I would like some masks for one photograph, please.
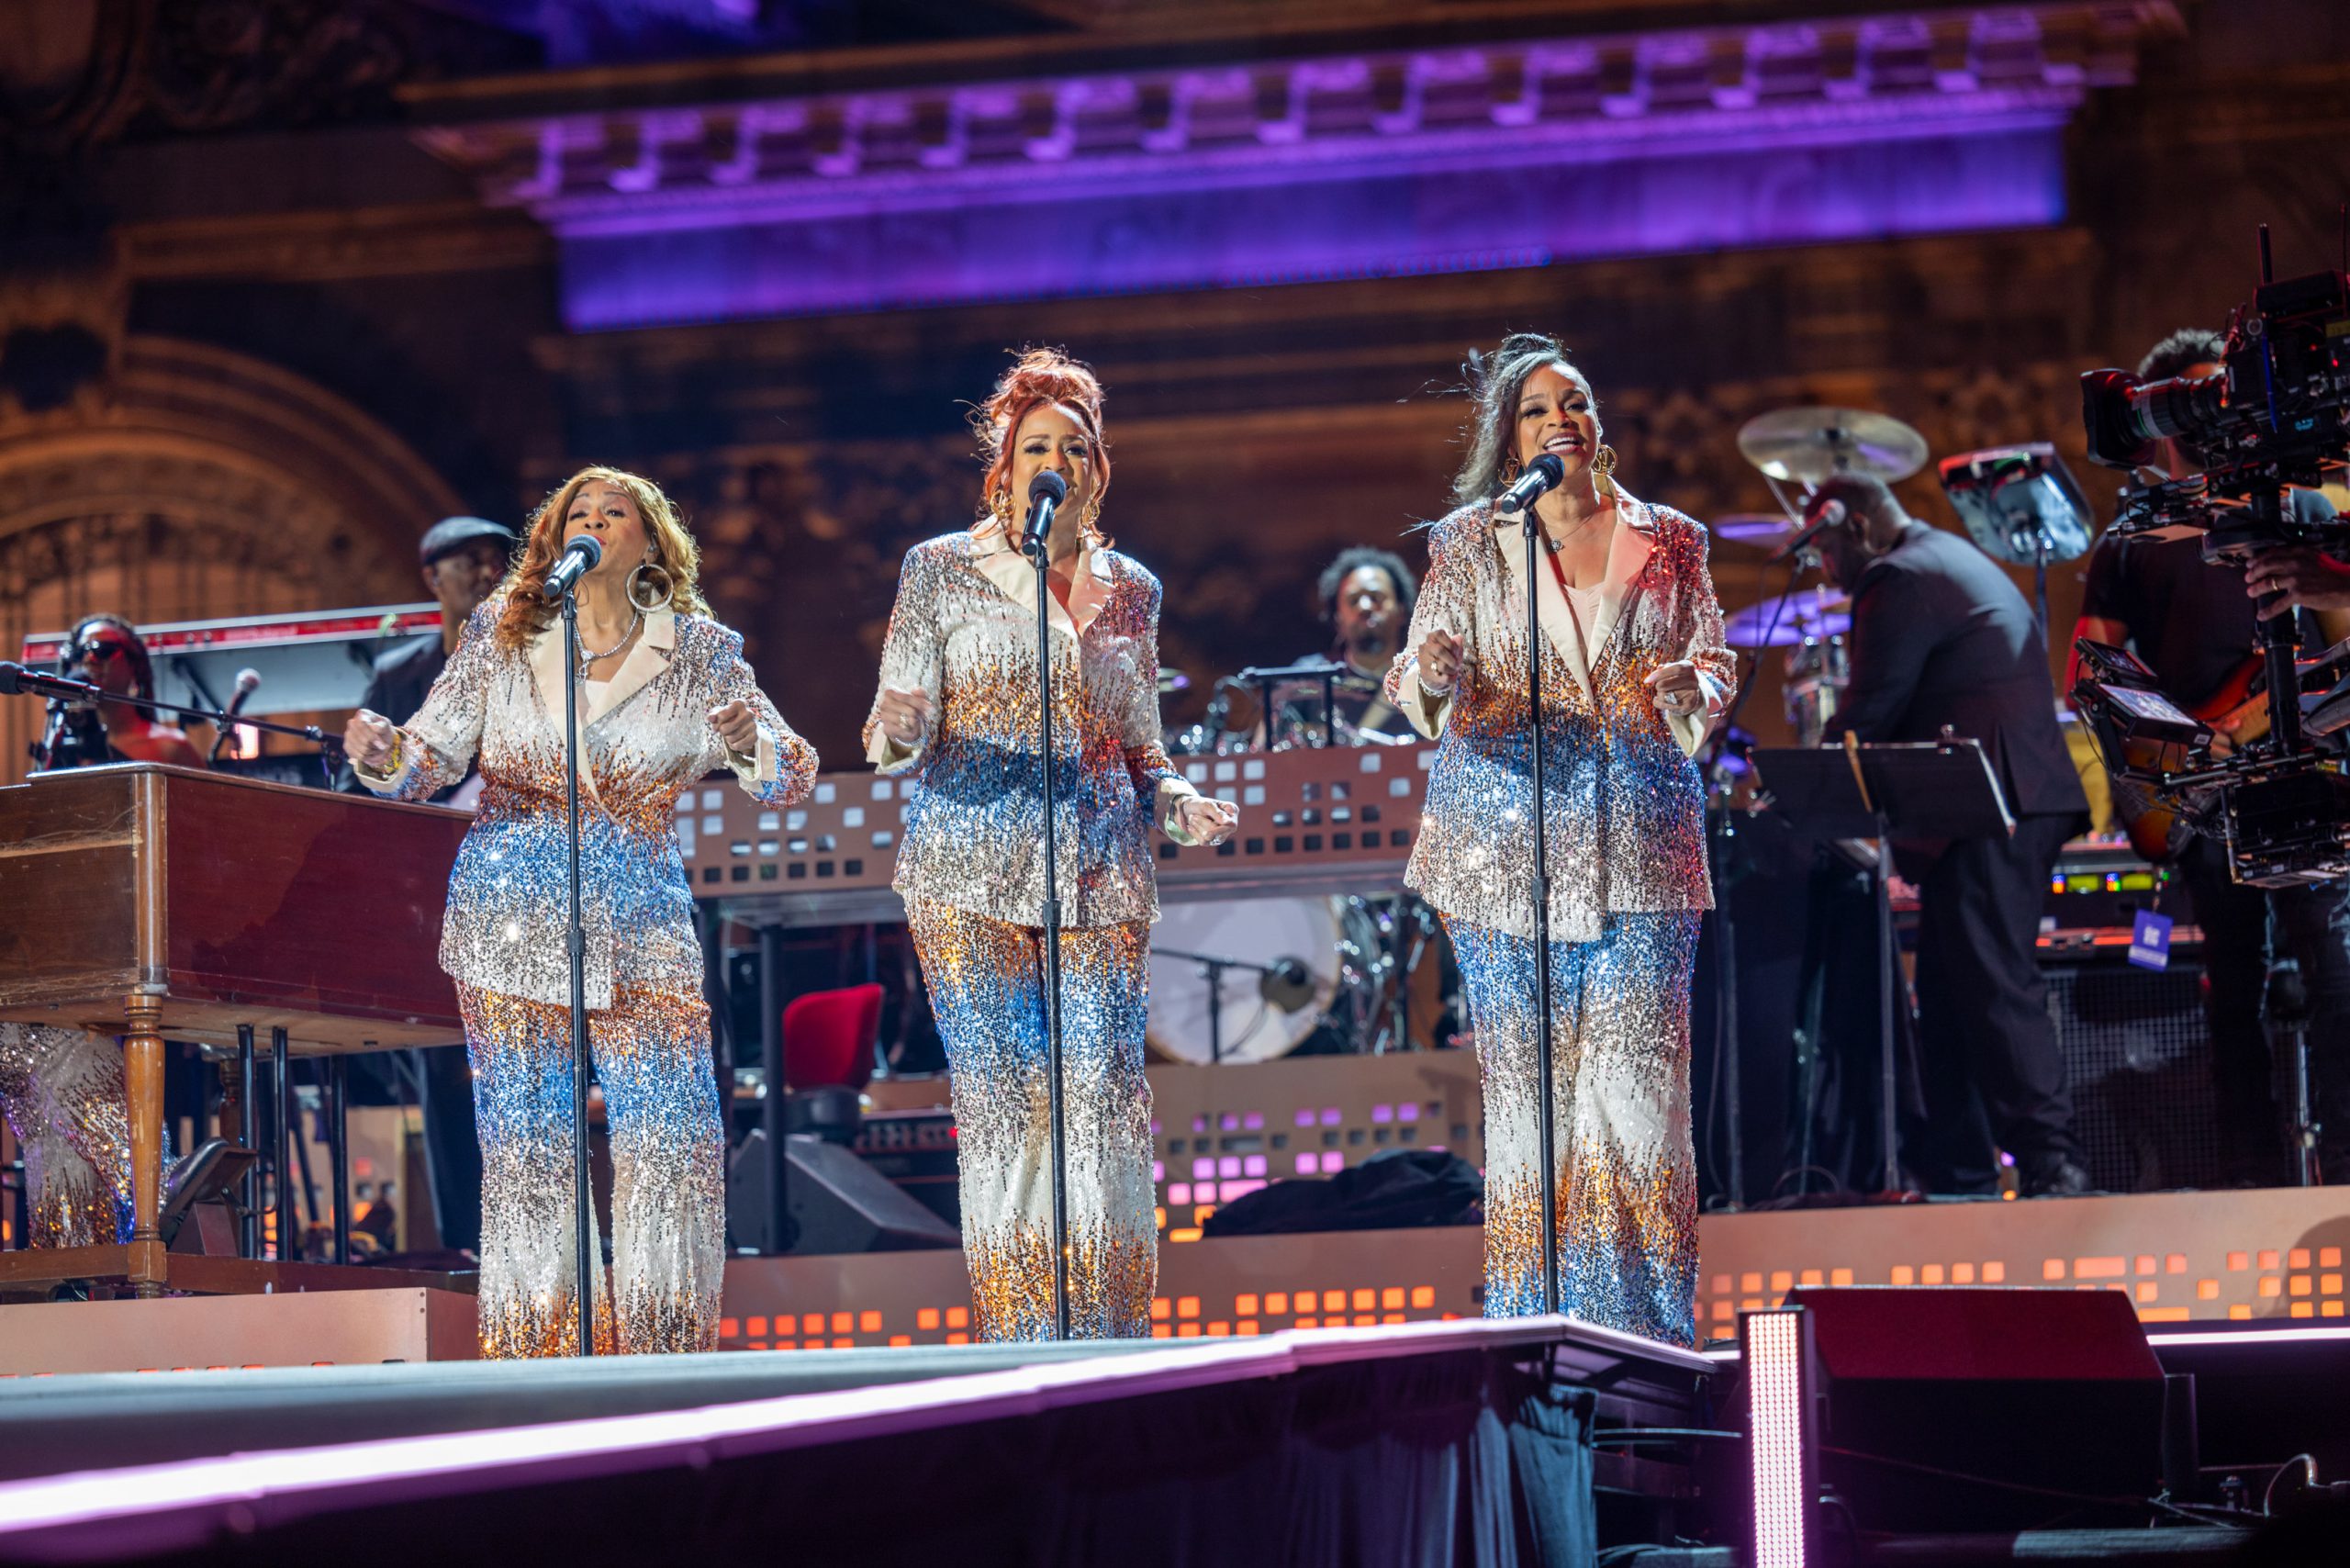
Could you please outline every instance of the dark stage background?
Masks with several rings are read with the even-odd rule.
[[[1165,657],[1200,677],[1320,649],[1311,581],[1345,543],[1394,543],[1445,495],[1463,351],[1517,326],[1561,333],[1591,374],[1629,488],[1709,519],[1770,503],[1732,439],[1753,413],[1807,401],[1884,409],[1922,430],[1935,453],[2053,438],[2101,497],[2111,487],[2082,461],[2076,378],[2185,323],[2216,323],[2254,285],[2254,222],[2273,221],[2282,271],[2329,263],[2350,162],[2350,11],[2328,0],[2154,0],[1879,8],[1829,0],[1701,6],[1676,0],[595,0],[557,7],[509,0],[0,0],[0,641],[103,607],[150,621],[413,600],[420,530],[459,509],[514,521],[578,464],[603,461],[649,473],[681,500],[708,551],[708,589],[789,714],[836,767],[850,764],[901,551],[970,517],[977,475],[962,415],[1020,343],[1063,343],[1102,373],[1116,471],[1105,522],[1168,582]],[[1725,602],[1760,595],[1759,553],[1718,549]],[[6,777],[20,777],[35,710],[0,711]],[[1928,471],[1903,489],[1920,515],[1953,524]],[[1774,675],[1748,711],[1766,733],[1777,723]],[[2070,568],[2052,587],[2060,626],[2079,592]]]

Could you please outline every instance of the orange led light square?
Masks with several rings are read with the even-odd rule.
[[[853,1332],[855,1315],[848,1311],[836,1311],[831,1315],[831,1331],[835,1335],[844,1335]]]
[[[722,1317],[720,1327],[720,1338],[741,1338],[740,1321],[733,1317]]]
[[[1381,1292],[1380,1304],[1382,1310],[1400,1310],[1405,1305],[1405,1290],[1401,1286],[1383,1287]]]
[[[941,1322],[941,1313],[936,1307],[925,1307],[917,1310],[917,1328],[925,1331],[934,1331],[939,1328]]]
[[[1150,1318],[1156,1322],[1166,1322],[1170,1320],[1172,1313],[1171,1303],[1168,1297],[1160,1296],[1153,1298],[1150,1308]]]
[[[1416,1309],[1426,1309],[1434,1307],[1436,1300],[1436,1294],[1433,1286],[1427,1285],[1414,1286],[1410,1294],[1410,1305]]]
[[[2273,1271],[2279,1268],[2280,1260],[2280,1252],[2276,1249],[2263,1249],[2257,1252],[2258,1268],[2264,1271]]]
[[[1175,1308],[1178,1318],[1195,1319],[1201,1316],[1201,1301],[1197,1296],[1184,1296],[1177,1299]]]
[[[1889,1274],[1889,1282],[1896,1286],[1909,1286],[1916,1282],[1915,1271],[1910,1265],[1893,1265]]]
[[[825,1330],[825,1316],[820,1313],[806,1314],[801,1321],[801,1333],[808,1335],[822,1335]]]
[[[1230,1324],[1223,1320],[1214,1320],[1206,1325],[1206,1336],[1212,1338],[1230,1337]]]
[[[2243,1251],[2229,1251],[2226,1256],[2226,1269],[2231,1271],[2243,1271],[2250,1267],[2249,1253]]]
[[[1375,1314],[1366,1313],[1353,1316],[1352,1322],[1354,1327],[1365,1327],[1377,1326],[1377,1317]]]
[[[1296,1327],[1303,1329],[1312,1329],[1319,1327],[1319,1317],[1308,1316],[1299,1317],[1296,1321]]]
[[[1376,1292],[1370,1288],[1358,1288],[1352,1292],[1352,1306],[1356,1312],[1366,1312],[1373,1309],[1376,1304]]]
[[[2288,1268],[2295,1270],[2306,1270],[2311,1266],[2311,1249],[2304,1248],[2291,1249],[2288,1254]]]
[[[2003,1261],[1986,1261],[1982,1265],[1981,1277],[1984,1282],[1989,1284],[1996,1284],[2003,1282],[2005,1278],[2005,1267]]]
[[[1259,1310],[1259,1296],[1253,1293],[1241,1293],[1235,1297],[1235,1312],[1237,1316],[1244,1317],[1255,1316]]]
[[[1321,1307],[1324,1312],[1344,1311],[1347,1305],[1347,1294],[1341,1290],[1328,1290],[1322,1293],[1321,1299]]]
[[[1855,1283],[1856,1277],[1853,1270],[1847,1268],[1831,1269],[1830,1275],[1830,1282],[1832,1286],[1841,1287],[1850,1286]]]
[[[1287,1292],[1273,1292],[1266,1294],[1263,1300],[1263,1309],[1266,1314],[1273,1316],[1286,1316],[1290,1310],[1290,1301]]]
[[[2207,1301],[2216,1300],[2220,1294],[2219,1282],[2216,1279],[2204,1279],[2197,1282],[2197,1296],[2199,1300]]]
[[[967,1333],[959,1332],[950,1332],[947,1336],[946,1342],[951,1345],[960,1345],[969,1343],[969,1338]]]
[[[877,1333],[882,1330],[883,1323],[883,1316],[880,1311],[868,1309],[861,1311],[858,1316],[858,1331],[864,1333]]]
[[[901,1334],[890,1336],[887,1342],[890,1347],[908,1347],[912,1343],[911,1336]]]
[[[1198,1323],[1187,1322],[1177,1326],[1176,1334],[1177,1338],[1193,1338],[1201,1337],[1201,1327]]]
[[[1952,1265],[1950,1278],[1953,1284],[1964,1285],[1975,1282],[1976,1270],[1972,1262],[1961,1262]]]
[[[948,1329],[960,1329],[968,1327],[969,1315],[968,1307],[953,1306],[946,1309],[945,1321]]]
[[[1151,1331],[1152,1338],[1161,1339],[1172,1338],[1172,1327],[1169,1325],[1162,1323],[1154,1326]]]
[[[1235,1334],[1243,1337],[1254,1337],[1261,1333],[1259,1320],[1252,1318],[1244,1318],[1235,1324]]]

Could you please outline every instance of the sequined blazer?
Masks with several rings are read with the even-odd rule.
[[[599,696],[580,686],[583,903],[588,1006],[609,1008],[616,984],[638,983],[699,991],[703,967],[673,819],[677,796],[710,773],[731,769],[754,799],[780,807],[806,797],[818,765],[815,750],[787,725],[756,684],[736,633],[707,619],[662,610],[647,617],[636,644]],[[498,645],[494,631],[507,597],[498,593],[476,610],[423,707],[401,730],[393,771],[356,773],[375,794],[417,801],[464,777],[476,756],[484,790],[452,875],[439,957],[452,977],[486,990],[561,1005],[569,1001],[563,693],[566,666],[559,622],[521,652]],[[732,753],[709,722],[710,711],[739,697],[757,711],[756,756]]]
[[[902,897],[928,899],[1014,924],[1040,925],[1044,879],[1037,679],[1036,586],[1034,567],[992,523],[980,532],[960,531],[920,543],[908,551],[883,649],[879,687],[925,690],[936,707],[928,730],[911,749],[895,743],[878,724],[878,694],[864,732],[868,758],[882,774],[906,777],[904,827],[893,885]],[[1147,831],[1155,815],[1168,834],[1185,844],[1175,807],[1196,791],[1170,765],[1162,745],[1158,700],[1158,631],[1162,588],[1152,573],[1115,549],[1086,547],[1078,560],[1068,607],[1050,603],[1058,890],[1065,928],[1156,919],[1156,885]]]
[[[1543,713],[1553,940],[1595,941],[1604,913],[1710,908],[1700,771],[1691,758],[1733,692],[1736,668],[1707,566],[1707,531],[1685,514],[1623,496],[1605,573],[1588,661],[1557,576],[1544,569],[1537,577],[1537,610],[1543,635]],[[1531,745],[1528,731],[1525,557],[1519,520],[1478,504],[1454,511],[1429,531],[1430,563],[1405,644],[1387,677],[1388,696],[1424,734],[1438,741],[1405,881],[1445,914],[1518,936],[1531,936]],[[1419,686],[1416,650],[1428,632],[1441,627],[1463,642],[1465,659],[1454,690],[1439,698]],[[1658,709],[1644,678],[1662,665],[1685,659],[1695,663],[1707,700],[1702,711],[1669,717]]]

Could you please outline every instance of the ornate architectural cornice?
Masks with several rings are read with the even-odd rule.
[[[1554,260],[2049,223],[2064,214],[2061,128],[2091,88],[2130,81],[2141,39],[2180,25],[2172,0],[1947,7],[1763,27],[1695,28],[1113,70],[736,99],[741,72],[711,75],[708,103],[561,111],[420,129],[425,145],[474,174],[487,202],[528,209],[560,239],[567,317],[583,328],[1103,292],[1127,292],[1547,263]]]

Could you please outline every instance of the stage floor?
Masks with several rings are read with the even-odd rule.
[[[1409,1363],[1455,1385],[1470,1363],[1518,1368],[1539,1385],[1590,1389],[1601,1421],[1663,1428],[1694,1424],[1713,1364],[1694,1353],[1561,1318],[1528,1318],[1295,1331],[1212,1342],[985,1346],[494,1363],[456,1363],[52,1377],[10,1384],[0,1404],[0,1561],[59,1561],[173,1550],[359,1509],[576,1484],[584,1478],[697,1472],[782,1452],[984,1426],[1170,1394],[1255,1400],[1271,1381]]]

